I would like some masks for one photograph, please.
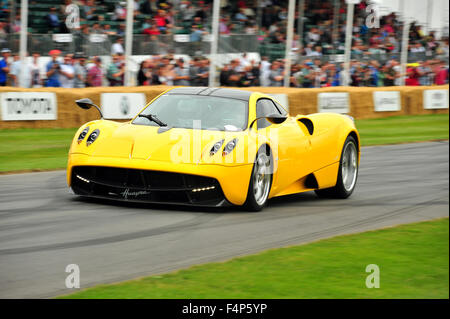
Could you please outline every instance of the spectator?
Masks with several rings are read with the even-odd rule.
[[[262,86],[269,86],[270,84],[269,76],[270,72],[270,67],[271,65],[269,61],[267,56],[263,56],[261,61],[260,68],[260,82]]]
[[[147,28],[143,30],[143,34],[146,34],[153,37],[154,36],[160,35],[161,33],[160,29],[158,28],[156,24],[152,24]]]
[[[20,15],[21,14],[17,14],[15,17],[15,19],[11,22],[10,27],[10,32],[13,33],[19,33],[21,28]]]
[[[174,65],[170,64],[166,64],[166,65],[160,67],[159,70],[160,71],[158,75],[159,75],[159,82],[164,85],[169,85],[169,86],[173,85],[174,82],[173,81],[176,76],[176,74],[174,70]]]
[[[10,65],[10,70],[9,74],[11,77],[11,86],[19,87],[19,78],[20,70],[19,72],[20,64],[20,58],[17,53],[13,53],[12,55],[13,61]]]
[[[152,0],[144,0],[141,4],[140,8],[140,12],[143,14],[148,15],[153,15],[156,11],[158,8],[156,1]]]
[[[74,71],[74,76],[75,74],[74,81],[74,87],[77,88],[82,88],[86,87],[87,77],[87,71],[85,63],[86,63],[86,58],[83,54],[79,53],[74,55],[74,60],[75,58]]]
[[[443,61],[439,61],[438,60],[437,65],[435,72],[436,75],[435,80],[435,84],[438,85],[443,85],[448,84],[449,75],[449,71],[448,68],[445,68],[445,64]]]
[[[393,59],[391,61],[391,66],[395,74],[395,76],[394,85],[397,86],[401,85],[402,77],[401,72],[401,68],[400,64],[397,60]]]
[[[117,31],[117,36],[122,37],[126,36],[125,35],[125,31],[126,27],[125,24],[121,23],[119,26],[119,29]]]
[[[101,68],[101,64],[102,62],[100,57],[94,57],[93,61],[94,65],[88,70],[87,76],[87,80],[88,86],[95,87],[97,87],[102,86],[103,72]]]
[[[241,81],[241,76],[242,76],[240,72],[241,67],[240,66],[240,61],[237,59],[235,59],[231,61],[228,72],[228,78],[226,82],[229,86],[238,87]]]
[[[174,81],[174,85],[179,86],[189,86],[190,84],[189,79],[190,81],[189,70],[189,69],[184,66],[184,60],[180,57],[176,62],[176,66],[174,70],[175,74]]]
[[[382,68],[384,68],[383,72],[384,76],[383,81],[383,85],[388,87],[393,86],[394,86],[396,77],[396,72],[391,62],[389,62]]]
[[[112,44],[111,50],[111,54],[114,55],[120,54],[124,54],[124,49],[123,44],[124,40],[122,37],[118,37],[113,45]]]
[[[126,12],[126,2],[118,2],[119,3],[116,3],[114,12],[115,16],[115,19],[118,20],[124,21],[126,18],[127,13]]]
[[[64,62],[61,64],[59,74],[59,78],[60,86],[66,88],[72,88],[74,87],[75,77],[75,69],[73,65],[73,61],[72,56],[71,54],[66,54],[64,57]]]
[[[105,33],[103,29],[98,22],[95,22],[92,26],[90,33],[95,34],[103,34]]]
[[[109,82],[110,86],[122,86],[123,84],[123,78],[125,70],[124,66],[122,63],[121,58],[118,54],[114,55],[112,61],[109,65],[107,71],[107,78]]]
[[[7,0],[0,0],[0,18],[7,18],[9,15],[11,10],[10,10],[8,2],[10,2]]]
[[[410,63],[412,64],[408,64],[407,73],[407,77],[405,81],[405,85],[408,86],[419,86],[420,84],[419,79],[420,75],[417,69],[418,64],[416,63]]]
[[[58,15],[57,10],[55,7],[52,7],[51,9],[50,7],[50,11],[46,18],[47,20],[47,22],[48,28],[54,32],[58,32],[60,29],[60,21]]]
[[[419,66],[418,67],[419,78],[419,82],[421,86],[425,86],[432,85],[434,82],[434,78],[433,71],[430,66],[430,62],[429,61],[421,62],[423,61],[418,61]]]
[[[3,58],[0,61],[0,86],[6,86],[7,80],[8,75],[10,70],[9,67],[8,59],[10,55],[11,51],[9,49],[5,48],[1,50],[1,53]]]
[[[60,56],[61,51],[57,50],[52,50],[49,52],[49,56],[50,54],[52,60],[47,64],[46,68],[46,72],[47,80],[45,84],[46,87],[61,87],[59,75],[61,67],[61,65],[58,60],[59,54]]]
[[[42,87],[41,72],[38,60],[39,60],[40,54],[36,52],[32,54],[32,62],[30,67],[31,69],[31,87],[36,88]]]
[[[165,10],[158,10],[158,12],[154,17],[154,22],[159,29],[162,33],[166,33],[166,31],[170,28],[171,28],[170,22],[167,18],[167,14]]]
[[[209,60],[205,58],[204,58],[199,61],[199,64],[197,76],[197,82],[199,86],[208,86],[209,72]]]
[[[189,22],[191,22],[194,17],[196,13],[196,9],[195,8],[191,3],[190,1],[183,1],[183,3],[181,3],[180,8],[181,13],[182,21]]]
[[[229,76],[229,71],[230,69],[229,64],[225,64],[221,70],[220,73],[219,78],[220,86],[229,86],[228,80]]]
[[[301,78],[301,82],[303,88],[312,88],[315,80],[315,73],[313,69],[314,63],[310,61],[305,61],[304,66],[300,74]]]
[[[151,75],[151,72],[149,67],[148,66],[149,64],[147,60],[145,60],[140,63],[140,68],[138,72],[137,79],[138,86],[149,85],[149,81],[148,80]]]
[[[159,79],[158,73],[155,68],[154,65],[150,59],[141,62],[140,69],[138,73],[138,85],[142,86],[143,85],[156,85],[160,84]]]
[[[82,12],[84,16],[85,19],[90,20],[95,20],[96,17],[95,14],[96,7],[95,2],[94,0],[86,0],[85,4],[82,8]]]
[[[281,68],[281,65],[279,61],[275,61],[272,63],[270,75],[269,73],[270,86],[279,87],[283,86],[283,72]]]
[[[103,33],[109,36],[114,36],[118,33],[112,29],[111,30],[111,25],[109,24],[105,24],[103,28]]]
[[[202,37],[203,34],[207,34],[206,33],[203,29],[200,29],[198,25],[194,24],[192,27],[190,37],[190,42],[197,42],[197,43],[201,41]]]

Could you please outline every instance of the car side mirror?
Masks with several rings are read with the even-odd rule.
[[[93,103],[91,99],[87,98],[83,98],[75,101],[76,103],[80,108],[88,110],[89,109],[92,107],[95,107],[98,111],[100,115],[101,119],[103,119],[103,115],[99,107]]]
[[[258,120],[263,119],[265,119],[269,121],[272,124],[280,124],[286,121],[287,117],[288,116],[277,113],[272,113],[272,114],[265,116],[255,118],[251,123],[249,127],[250,129]]]
[[[95,104],[88,98],[84,98],[75,101],[77,105],[81,108],[85,109],[89,109]]]
[[[274,113],[267,116],[266,117],[266,118],[270,123],[275,124],[280,124],[287,120],[287,116],[278,113]]]

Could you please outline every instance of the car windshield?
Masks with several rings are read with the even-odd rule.
[[[158,126],[158,124],[148,118],[150,115],[154,116],[169,127],[210,130],[231,131],[238,131],[245,130],[247,125],[248,102],[236,99],[218,97],[195,95],[166,94],[161,96],[143,110],[140,115],[132,122],[134,124]]]

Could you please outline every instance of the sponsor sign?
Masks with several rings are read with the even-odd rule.
[[[144,93],[101,93],[101,106],[103,115],[105,119],[130,119],[134,117],[146,104],[146,98]]]
[[[179,42],[183,43],[190,42],[190,35],[188,34],[175,34],[174,36],[174,40],[175,42]]]
[[[449,109],[448,90],[424,90],[423,96],[424,100],[424,109]]]
[[[266,94],[272,97],[276,100],[289,112],[289,103],[288,98],[286,94]]]
[[[101,43],[106,41],[107,39],[107,35],[105,34],[90,34],[89,37],[89,41],[92,43]]]
[[[343,54],[338,54],[334,55],[330,55],[330,59],[332,62],[339,63],[345,62],[345,55]]]
[[[202,36],[202,41],[205,42],[212,42],[213,40],[213,35],[211,34],[206,34]]]
[[[349,113],[349,93],[318,93],[318,108],[319,112],[326,112],[339,113],[344,114]]]
[[[401,103],[400,92],[398,91],[377,91],[373,93],[374,104],[376,113],[377,112],[394,111],[400,111],[401,109]]]
[[[1,110],[1,116],[2,120],[7,121],[38,120],[57,120],[57,106],[55,93],[45,92],[8,92],[6,93],[2,93],[0,98]]]
[[[73,41],[73,37],[71,33],[65,33],[63,34],[53,34],[52,37],[53,41],[61,43],[70,43]]]

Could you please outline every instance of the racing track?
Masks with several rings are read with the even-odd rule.
[[[349,200],[318,199],[313,192],[271,200],[268,207],[262,213],[248,213],[238,209],[203,210],[174,207],[119,204],[106,201],[82,200],[71,194],[65,183],[65,171],[0,176],[0,298],[28,298],[49,297],[74,291],[65,288],[65,266],[74,262],[80,266],[82,288],[101,283],[119,281],[145,275],[165,272],[195,264],[227,259],[233,256],[253,253],[269,248],[297,244],[340,234],[356,232],[393,225],[448,216],[449,200],[449,142],[421,143],[363,148],[361,168],[357,188]]]

